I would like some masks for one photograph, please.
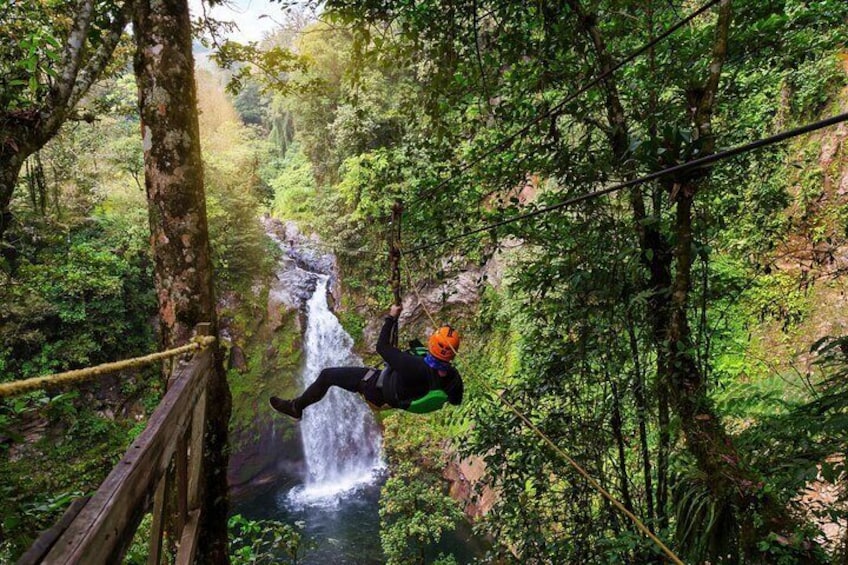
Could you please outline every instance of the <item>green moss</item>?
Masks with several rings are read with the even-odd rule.
[[[228,377],[232,398],[232,414],[230,425],[235,444],[231,447],[237,450],[240,443],[256,440],[262,423],[271,419],[273,414],[268,404],[268,399],[271,395],[286,396],[293,396],[299,392],[299,385],[297,377],[302,365],[302,355],[300,345],[301,337],[298,325],[297,312],[293,310],[285,313],[278,329],[272,333],[262,325],[245,347],[245,354],[247,361],[247,370],[243,373],[236,370],[229,370]]]
[[[367,323],[366,318],[361,314],[350,308],[346,308],[336,313],[342,326],[345,330],[354,340],[358,344],[362,342],[364,335],[364,329]],[[341,302],[345,305],[346,299]]]
[[[47,435],[34,443],[26,446],[12,459],[5,446],[0,471],[0,482],[3,495],[0,499],[0,515],[3,521],[4,546],[0,550],[0,561],[13,560],[27,549],[40,531],[49,527],[58,519],[73,499],[94,492],[126,450],[131,440],[132,421],[117,421],[105,418],[85,406],[78,408],[69,403],[61,412],[68,427],[58,432]]]

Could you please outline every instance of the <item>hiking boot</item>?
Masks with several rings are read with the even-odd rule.
[[[302,410],[297,408],[293,400],[287,400],[274,396],[270,397],[270,404],[274,410],[287,415],[297,420],[300,420],[302,416]]]

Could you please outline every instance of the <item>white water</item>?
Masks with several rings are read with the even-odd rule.
[[[381,434],[371,412],[359,395],[332,386],[327,395],[319,402],[306,409],[300,424],[304,453],[308,472],[304,485],[290,490],[288,500],[296,505],[336,506],[347,493],[376,480],[384,466],[381,453]],[[315,380],[323,367],[362,366],[362,361],[352,353],[353,340],[344,330],[336,317],[329,309],[327,301],[328,276],[318,275],[319,279],[314,293],[306,305],[308,318],[304,347],[306,361],[302,376],[302,384],[304,389]]]

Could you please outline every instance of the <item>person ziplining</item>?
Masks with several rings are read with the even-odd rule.
[[[401,202],[395,202],[390,223],[389,258],[394,304],[390,307],[377,341],[376,350],[386,364],[382,370],[370,367],[336,367],[323,369],[315,381],[298,398],[284,399],[274,396],[269,399],[272,409],[299,420],[307,407],[321,400],[333,385],[362,395],[372,408],[379,410],[393,408],[418,413],[428,413],[439,409],[448,402],[454,405],[461,405],[464,390],[462,378],[452,364],[461,340],[459,332],[448,325],[440,327],[430,336],[426,349],[419,341],[411,342],[408,352],[397,348],[398,322],[402,307],[400,284],[400,234],[402,207]]]
[[[299,396],[293,399],[284,399],[274,396],[270,397],[270,404],[277,411],[299,420],[307,407],[320,401],[333,385],[348,391],[361,394],[370,405],[377,409],[396,408],[418,413],[430,412],[440,408],[447,402],[454,405],[462,404],[464,388],[462,378],[452,363],[461,341],[459,332],[450,326],[442,326],[431,335],[424,355],[419,351],[402,351],[392,344],[392,337],[402,309],[401,305],[392,305],[377,340],[376,350],[387,366],[382,370],[370,367],[336,367],[323,369],[315,381]]]

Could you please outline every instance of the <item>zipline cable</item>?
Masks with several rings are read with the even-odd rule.
[[[309,239],[298,243],[298,248],[321,253],[330,253],[335,254],[342,253],[350,255],[364,254],[374,256],[382,256],[383,252],[378,251],[373,249],[346,247]],[[278,241],[278,244],[282,250],[285,243]],[[293,242],[286,250],[290,250],[294,244]]]
[[[848,112],[815,122],[765,138],[658,171],[638,178],[565,200],[558,203],[483,226],[432,243],[417,245],[404,253],[408,255],[494,229],[508,224],[542,215],[578,203],[616,192],[667,176],[690,171],[710,165],[719,161],[828,127],[848,120]]]
[[[141,366],[196,350],[204,349],[216,341],[215,336],[197,336],[189,344],[140,357],[65,372],[4,383],[0,383],[0,399],[14,396],[42,389],[48,386],[58,386],[87,381],[103,375],[118,371]]]
[[[557,454],[563,459],[598,492],[633,522],[636,528],[644,534],[676,565],[685,565],[683,561],[632,512],[630,511],[585,470],[578,462],[571,457],[542,431],[513,404],[506,399],[481,378],[472,371],[466,371],[491,394],[496,397],[505,405],[535,434]],[[419,304],[435,328],[440,327],[427,308],[416,286],[410,284]],[[411,281],[411,275],[408,265],[403,264]],[[400,249],[401,258],[408,253]],[[452,350],[457,353],[453,346],[449,344]]]
[[[627,64],[633,61],[684,26],[720,2],[722,0],[711,0],[704,5],[623,59],[582,86],[577,90],[549,109],[541,113],[517,131],[486,150],[474,160],[460,167],[456,173],[440,182],[436,186],[414,199],[409,205],[413,205],[432,196],[451,182],[459,178],[474,166],[492,155],[509,147],[515,140],[529,132],[532,127],[546,118],[559,112],[564,106],[573,101]]]

